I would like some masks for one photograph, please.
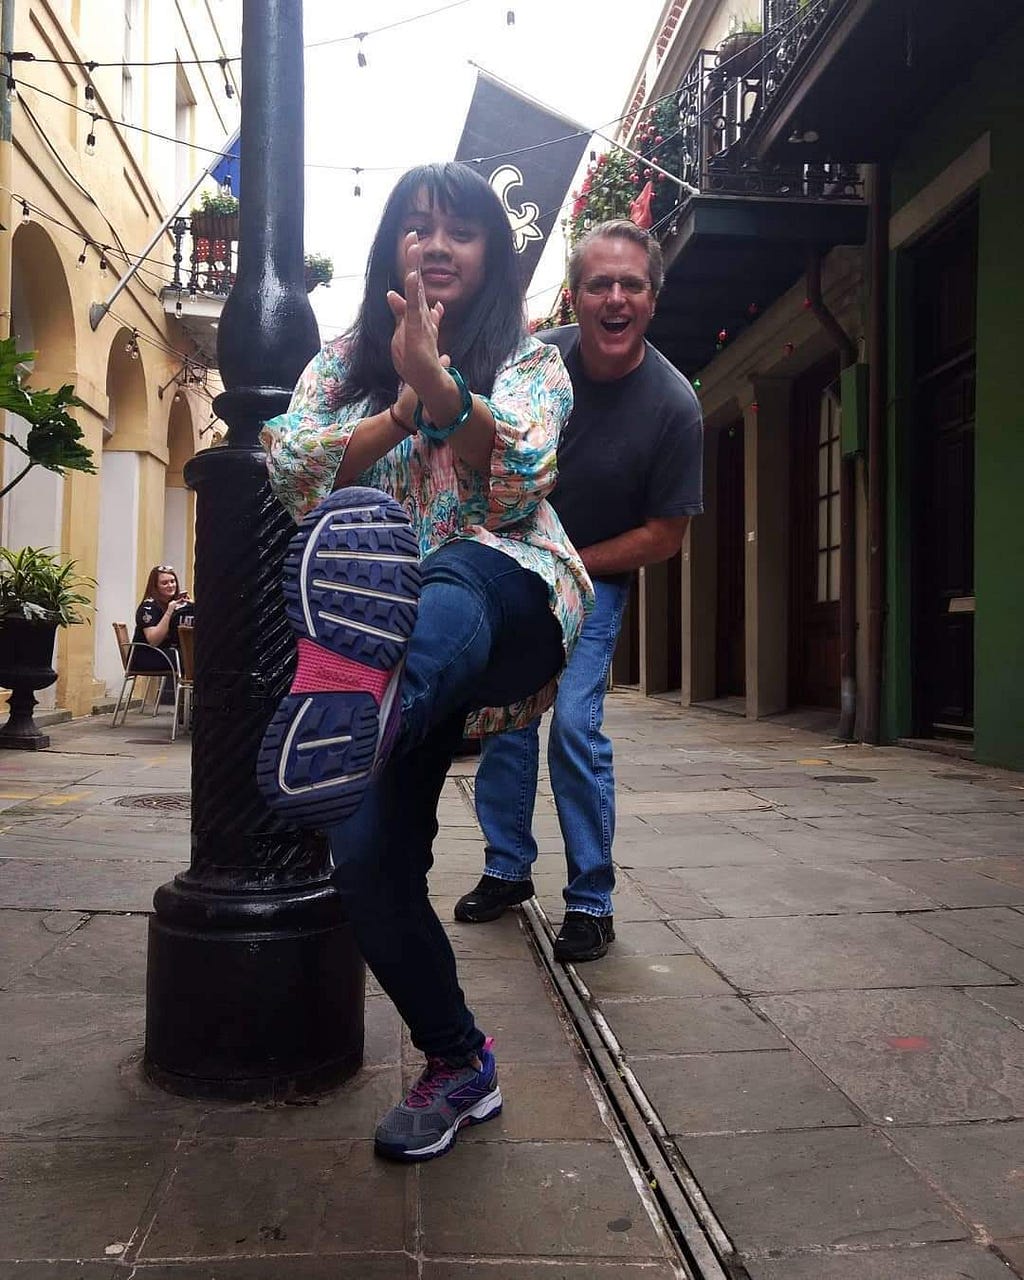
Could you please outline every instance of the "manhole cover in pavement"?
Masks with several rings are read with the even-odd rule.
[[[856,784],[871,783],[877,781],[877,779],[869,776],[849,775],[838,776],[834,775],[825,775],[821,776],[815,776],[813,780],[831,784]]]
[[[191,806],[191,793],[156,793],[118,797],[114,802],[116,806],[152,810],[189,810]]]

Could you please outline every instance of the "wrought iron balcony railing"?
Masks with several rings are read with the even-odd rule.
[[[847,0],[762,0],[763,29],[765,33],[762,75],[765,103],[773,97],[807,45],[819,34],[836,9]]]
[[[792,199],[861,199],[862,183],[857,167],[829,162],[764,163],[749,156],[743,140],[763,109],[767,90],[765,68],[780,66],[777,46],[767,53],[770,35],[756,36],[737,52],[728,47],[700,51],[681,82],[678,92],[679,119],[682,140],[680,177],[702,194],[773,196]],[[800,0],[769,0],[769,2],[801,9]],[[816,0],[806,0],[809,9]]]
[[[199,293],[224,296],[229,293],[234,282],[235,255],[238,236],[238,217],[195,213],[191,218],[178,217],[174,221],[171,228],[174,241],[174,276],[170,288],[193,295]],[[186,234],[188,235],[190,252],[187,261],[184,252]]]

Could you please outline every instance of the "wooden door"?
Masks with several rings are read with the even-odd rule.
[[[840,691],[840,470],[841,460],[839,400],[833,393],[839,370],[838,357],[833,356],[804,373],[794,386],[792,428],[791,509],[792,513],[789,672],[790,701],[793,706],[839,708]]]
[[[917,731],[927,736],[969,736],[973,727],[974,641],[974,504],[975,356],[977,292],[977,204],[973,201],[935,231],[914,253],[915,372],[913,538],[914,618],[912,643],[914,703]]]
[[[745,532],[744,471],[744,427],[741,419],[717,433],[718,462],[717,469],[717,546],[718,550],[716,628],[716,697],[745,696]]]

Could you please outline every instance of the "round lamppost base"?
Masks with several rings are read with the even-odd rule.
[[[365,968],[340,904],[329,883],[302,893],[219,894],[193,888],[179,880],[158,889],[149,928],[145,1073],[159,1087],[186,1096],[256,1101],[284,1100],[322,1092],[350,1078],[362,1066]]]

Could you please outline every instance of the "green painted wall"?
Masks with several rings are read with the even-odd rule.
[[[975,755],[981,761],[1024,769],[1024,353],[1024,108],[1020,88],[1020,68],[1024,59],[1023,22],[1004,34],[967,82],[949,94],[906,141],[892,173],[892,207],[896,210],[986,132],[991,135],[991,169],[979,187],[975,571]],[[910,731],[910,634],[907,485],[910,433],[908,383],[909,356],[906,288],[900,283],[905,264],[900,253],[894,254],[890,344],[891,372],[889,524],[889,605],[884,709],[888,736],[900,736]]]

